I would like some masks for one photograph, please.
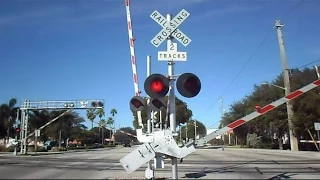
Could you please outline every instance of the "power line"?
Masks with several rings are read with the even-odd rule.
[[[237,74],[232,80],[231,82],[218,98],[210,105],[206,111],[208,112],[212,107],[213,106],[219,101],[220,97],[222,97],[229,89],[237,79],[250,62],[254,59],[253,58],[258,52],[265,43],[268,38],[273,31],[270,30],[268,33],[259,45],[258,47],[250,57],[245,63],[244,65]],[[301,0],[297,2],[294,7],[293,7],[286,13],[282,19],[284,19],[291,15],[291,14],[302,2],[302,0]]]
[[[315,63],[320,61],[320,59],[318,59],[316,60],[302,66],[297,68],[298,69],[300,69]]]

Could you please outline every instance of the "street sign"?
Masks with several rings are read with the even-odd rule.
[[[158,11],[155,10],[150,16],[153,20],[163,27],[163,28],[151,41],[152,44],[156,47],[157,47],[163,42],[171,35],[176,39],[182,44],[186,47],[191,41],[191,39],[178,29],[177,29],[190,15],[190,13],[183,9],[182,9],[169,23],[165,17],[161,15]]]
[[[172,61],[170,60],[177,61],[187,61],[187,53],[185,52],[178,52],[177,49],[177,43],[171,43],[173,44],[168,44],[167,51],[158,51],[158,60],[161,61]]]
[[[316,131],[320,131],[320,123],[314,123],[315,129]]]
[[[40,130],[35,130],[35,137],[39,137],[40,135]]]

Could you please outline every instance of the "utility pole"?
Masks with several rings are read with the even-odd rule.
[[[276,22],[275,26],[277,29],[278,40],[280,48],[281,61],[283,70],[283,74],[285,90],[285,94],[286,96],[290,94],[291,93],[290,86],[289,70],[288,68],[283,39],[282,31],[281,31],[284,24],[282,24],[281,25],[280,20],[276,20]],[[293,135],[292,127],[292,123],[291,119],[294,113],[293,110],[293,106],[291,101],[287,101],[286,105],[287,105],[288,124],[289,126],[289,135],[290,141],[291,151],[298,151],[298,141],[294,134]]]
[[[196,120],[194,120],[194,141],[196,141],[197,132],[196,129],[197,125],[196,127]]]

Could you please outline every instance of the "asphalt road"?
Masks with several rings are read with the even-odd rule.
[[[194,153],[185,158],[183,162],[178,165],[180,178],[219,179],[316,179],[320,179],[320,152],[298,152],[265,150],[239,149],[231,149],[226,148],[223,152],[221,149],[199,149]],[[102,179],[115,178],[126,179],[131,178],[140,179],[144,177],[145,166],[130,175],[125,172],[119,162],[119,159],[132,151],[135,147],[128,148],[106,149],[93,151],[39,156],[16,156],[0,154],[0,179]],[[158,169],[154,172],[157,178],[171,178],[171,165],[167,160],[165,169]]]

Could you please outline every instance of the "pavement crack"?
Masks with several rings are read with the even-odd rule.
[[[308,168],[317,172],[320,173],[320,169],[316,168],[308,167]]]
[[[258,167],[255,167],[256,171],[260,174],[263,174]]]
[[[280,164],[276,161],[274,160],[273,160],[272,161],[272,162],[278,165]]]

